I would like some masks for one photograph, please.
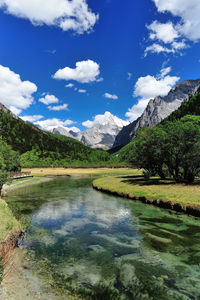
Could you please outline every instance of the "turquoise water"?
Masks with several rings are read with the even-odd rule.
[[[48,289],[57,295],[74,295],[79,299],[134,299],[138,300],[149,299],[185,299],[200,299],[200,220],[147,205],[104,194],[93,190],[91,186],[91,179],[76,179],[60,178],[49,182],[20,189],[10,194],[7,200],[8,204],[20,218],[29,220],[29,228],[25,239],[20,242],[20,248],[27,249],[25,259],[29,262],[30,268],[29,272],[41,280],[42,284],[41,288]]]

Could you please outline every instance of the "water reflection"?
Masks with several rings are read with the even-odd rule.
[[[8,203],[21,215],[31,216],[32,227],[23,243],[22,247],[29,250],[26,258],[32,262],[30,272],[36,272],[47,285],[51,285],[52,291],[65,295],[66,291],[85,299],[196,299],[200,299],[200,222],[191,217],[170,213],[161,209],[103,194],[92,189],[90,179],[60,179],[38,186],[32,187],[9,196]]]

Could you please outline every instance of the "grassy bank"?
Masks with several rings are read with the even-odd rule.
[[[53,176],[60,175],[128,175],[133,174],[133,169],[129,168],[31,168],[29,169],[25,168],[21,171],[26,172],[31,172],[32,175],[41,177],[42,176],[46,176],[51,175],[49,176],[55,175]],[[138,174],[137,175],[141,174],[141,171],[135,170],[134,169],[134,174]]]
[[[21,230],[21,226],[19,222],[16,220],[11,211],[4,200],[2,199],[0,199],[0,243],[4,240],[11,234],[13,234],[20,230]]]
[[[9,254],[9,253],[15,246],[17,239],[19,235],[23,229],[22,226],[18,220],[16,219],[11,210],[4,199],[0,198],[0,284],[3,278],[3,265],[2,261],[3,259],[4,263],[8,260]],[[8,185],[4,185],[2,190],[2,194],[7,194],[10,190],[14,190],[18,188],[23,187],[34,184],[36,184],[50,180],[52,180],[48,178],[35,177],[31,178],[26,178],[18,180],[13,180],[13,182],[12,183]]]
[[[150,180],[148,182],[144,181],[143,176],[136,176],[119,176],[103,178],[96,179],[93,183],[94,188],[106,192],[129,198],[135,200],[139,200],[145,203],[152,204],[162,207],[175,210],[181,212],[185,212],[192,215],[196,216],[200,216],[200,183],[196,181],[196,184],[192,185],[176,184],[171,180],[164,181],[155,178]]]

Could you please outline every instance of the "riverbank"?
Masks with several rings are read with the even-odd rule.
[[[3,270],[12,255],[12,252],[16,245],[17,240],[24,230],[20,222],[16,219],[11,210],[4,199],[0,198],[0,283],[3,277]],[[6,196],[9,191],[17,189],[23,187],[48,181],[53,179],[49,178],[34,177],[32,178],[26,178],[15,180],[10,184],[5,184],[2,189],[1,196]]]
[[[93,187],[98,190],[104,192],[134,200],[138,200],[144,203],[148,204],[152,204],[159,207],[169,209],[198,217],[200,217],[200,185],[199,183],[192,185],[176,184],[171,180],[164,181],[157,178],[152,179],[147,182],[144,180],[142,176],[117,176],[113,177],[101,178],[94,180]]]

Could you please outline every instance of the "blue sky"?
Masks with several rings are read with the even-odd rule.
[[[46,129],[59,126],[75,126],[83,130],[87,120],[93,121],[96,115],[102,115],[107,111],[124,120],[132,121],[142,113],[150,98],[160,95],[164,96],[177,82],[187,79],[196,79],[200,77],[200,43],[200,5],[198,0],[167,0],[142,0],[138,1],[128,0],[97,0],[93,1],[77,0],[46,0],[47,8],[42,0],[15,0],[15,6],[8,0],[0,0],[0,101],[14,112],[28,120],[38,123]]]

